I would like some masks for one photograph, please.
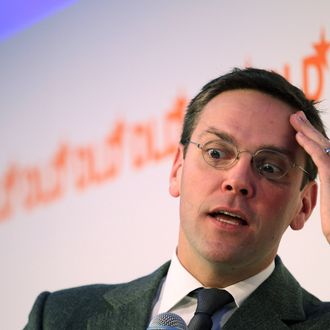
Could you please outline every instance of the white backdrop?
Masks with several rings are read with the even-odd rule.
[[[330,127],[330,71],[327,65],[330,60],[330,3],[326,0],[236,1],[136,1],[80,0],[63,10],[0,42],[0,142],[0,258],[1,262],[0,301],[0,328],[9,330],[20,329],[24,326],[36,295],[44,290],[53,290],[90,283],[111,283],[125,281],[150,272],[171,257],[177,240],[178,216],[178,201],[168,195],[168,180],[172,157],[171,152],[178,138],[183,106],[207,81],[237,66],[251,65],[275,70],[288,76],[292,82],[304,88],[311,95],[323,100],[320,107],[325,110],[324,118]],[[330,300],[330,249],[321,233],[318,208],[303,230],[286,234],[280,249],[282,259],[304,287],[324,300]]]

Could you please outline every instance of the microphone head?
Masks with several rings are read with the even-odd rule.
[[[184,320],[178,315],[177,314],[168,312],[169,313],[163,313],[159,314],[152,319],[147,329],[148,330],[188,330],[188,328]]]

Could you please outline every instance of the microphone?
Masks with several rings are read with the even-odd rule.
[[[151,321],[147,329],[148,330],[188,330],[188,328],[184,320],[178,315],[174,313],[166,312],[168,313],[162,313],[154,317]]]

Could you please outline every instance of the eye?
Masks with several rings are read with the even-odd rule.
[[[221,159],[225,157],[225,152],[219,149],[211,148],[210,148],[206,150],[206,152],[209,158],[214,159],[212,160],[217,160]]]
[[[269,174],[279,176],[281,176],[283,173],[284,172],[283,169],[282,169],[277,166],[273,164],[268,163],[264,163],[259,166],[258,169],[261,174]]]
[[[289,164],[287,158],[277,153],[267,151],[263,151],[256,155],[254,160],[256,168],[260,174],[269,179],[278,179],[284,176],[288,172]]]
[[[203,156],[206,162],[210,165],[216,168],[224,168],[231,164],[234,159],[235,159],[236,155],[236,151],[234,147],[228,143],[226,143],[218,140],[216,141],[211,141],[205,144],[203,148]]]

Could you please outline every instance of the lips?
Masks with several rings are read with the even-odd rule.
[[[207,214],[216,220],[216,221],[226,223],[231,225],[240,226],[244,226],[248,225],[248,223],[245,216],[239,212],[238,212],[230,210],[219,209],[221,210],[216,210],[208,213],[210,214]]]

